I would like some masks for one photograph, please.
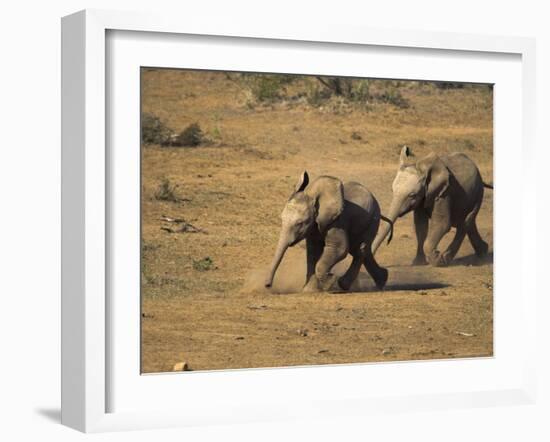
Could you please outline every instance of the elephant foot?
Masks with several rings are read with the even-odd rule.
[[[319,292],[320,290],[320,285],[318,280],[316,276],[314,275],[313,274],[302,290],[302,292],[307,293],[312,293]]]
[[[437,250],[428,255],[427,259],[429,264],[435,267],[443,267],[447,266],[452,258],[447,254],[442,254],[438,251]]]
[[[380,268],[380,274],[375,277],[377,278],[374,279],[376,286],[379,290],[383,290],[385,286],[388,279],[388,270],[384,268]]]
[[[350,278],[340,277],[337,282],[339,287],[344,291],[349,291],[351,287],[352,283],[353,282],[348,279]]]
[[[478,258],[483,258],[487,254],[489,247],[487,243],[483,241],[482,242],[479,246],[475,248],[475,253]]]
[[[417,255],[412,262],[412,266],[423,266],[428,264],[428,262],[425,256],[426,255]]]

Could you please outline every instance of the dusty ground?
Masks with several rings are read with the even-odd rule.
[[[397,221],[393,243],[380,249],[376,259],[391,272],[386,290],[378,292],[363,269],[351,293],[300,294],[305,277],[305,250],[301,244],[288,251],[271,291],[263,288],[262,282],[278,237],[279,214],[301,171],[307,169],[312,177],[327,174],[364,183],[377,197],[383,210],[388,207],[400,147],[407,143],[415,153],[463,151],[478,163],[485,181],[492,182],[492,93],[487,87],[442,90],[430,85],[404,81],[398,89],[411,105],[407,109],[375,101],[367,108],[324,106],[315,108],[300,100],[288,100],[268,106],[246,104],[247,96],[240,85],[221,74],[162,70],[144,70],[142,77],[142,110],[156,115],[177,131],[197,121],[210,141],[209,146],[183,148],[148,145],[142,147],[142,372],[170,371],[177,361],[187,361],[192,370],[483,356],[491,356],[493,339],[492,254],[482,261],[476,259],[469,243],[465,241],[453,265],[447,268],[409,267],[416,248],[411,214]],[[492,248],[492,191],[486,191],[478,222],[480,233]],[[160,228],[176,226],[159,220],[163,216],[182,218],[206,232],[170,233]],[[156,200],[154,194],[163,178],[176,186],[177,202]],[[386,87],[384,82],[371,87]]]

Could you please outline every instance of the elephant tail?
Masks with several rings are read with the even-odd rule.
[[[492,184],[488,184],[484,182],[483,181],[483,185],[485,188],[492,189],[493,189],[493,185]]]
[[[381,219],[382,220],[386,222],[390,225],[390,230],[389,237],[387,243],[388,245],[391,241],[393,236],[393,221],[383,215],[380,215]]]

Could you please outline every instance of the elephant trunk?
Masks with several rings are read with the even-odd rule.
[[[390,220],[392,224],[386,222],[380,225],[378,232],[372,244],[372,253],[375,254],[380,245],[385,239],[388,235],[392,229],[392,225],[396,220],[400,213],[401,205],[401,201],[394,198],[391,203],[389,213],[385,216]]]
[[[282,231],[280,237],[271,265],[270,270],[267,278],[265,282],[265,287],[270,288],[272,284],[275,274],[286,251],[289,245],[286,235]]]

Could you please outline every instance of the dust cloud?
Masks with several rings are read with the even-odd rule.
[[[241,289],[241,293],[288,294],[301,292],[305,283],[306,269],[306,261],[305,250],[299,246],[288,250],[276,274],[271,288],[265,288],[264,283],[269,271],[269,263],[249,271]],[[384,291],[393,291],[410,290],[415,291],[441,288],[449,286],[438,281],[438,275],[428,266],[420,268],[408,265],[404,266],[394,266],[388,267],[389,277]],[[367,292],[378,291],[370,275],[362,268],[357,278],[350,288],[350,292]],[[333,276],[328,292],[342,292],[337,283],[338,277],[344,274],[351,262],[351,256],[336,265],[331,272]]]

